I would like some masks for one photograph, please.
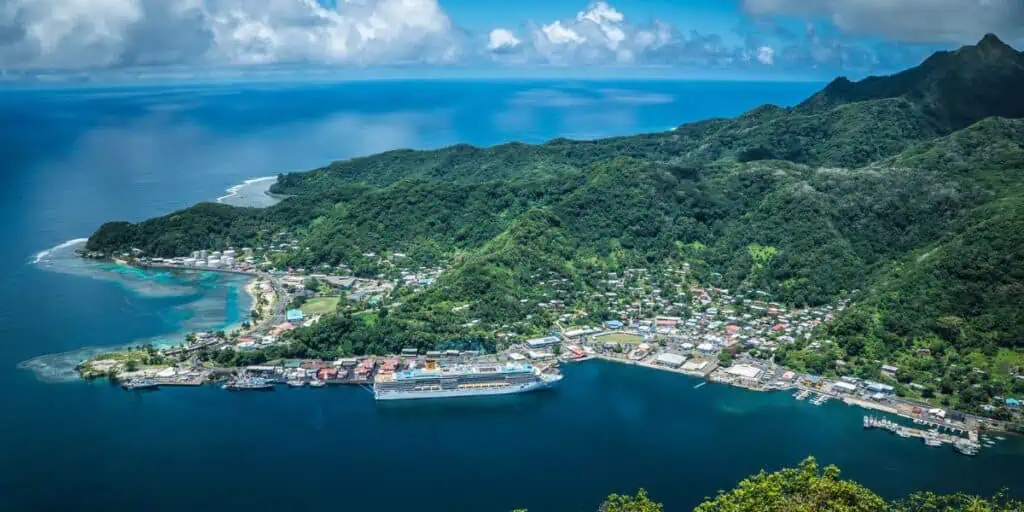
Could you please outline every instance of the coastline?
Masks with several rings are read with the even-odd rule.
[[[225,189],[225,194],[215,199],[216,203],[240,207],[265,208],[278,203],[286,197],[271,193],[269,189],[277,180],[277,176],[266,176],[255,178],[251,178]]]
[[[704,360],[705,366],[699,370],[676,368],[656,363],[650,360],[636,360],[596,353],[576,360],[560,359],[564,363],[598,359],[621,364],[645,367],[649,369],[675,373],[708,381],[760,392],[798,389],[819,395],[822,401],[834,399],[849,405],[893,415],[912,420],[918,420],[918,411],[928,406],[905,400],[894,399],[892,404],[881,403],[824,389],[811,383],[774,381],[770,383],[762,379],[750,380],[729,375],[721,371],[716,360]],[[194,267],[171,263],[144,262],[113,260],[119,264],[141,268],[160,268],[191,272],[215,272],[249,277],[241,289],[251,300],[246,309],[248,313],[234,323],[228,324],[222,329],[228,332],[241,329],[244,323],[254,321],[253,311],[257,311],[261,294],[257,287],[266,275],[254,270]],[[992,418],[966,414],[967,419],[957,420],[964,425],[957,427],[965,429],[1013,432],[1007,425]],[[275,293],[271,293],[270,303],[263,307],[272,310],[277,297]],[[958,428],[950,421],[949,428]],[[264,321],[261,309],[260,324]],[[233,370],[238,368],[221,368]]]
[[[864,400],[857,397],[825,392],[819,389],[814,389],[795,383],[786,388],[766,388],[740,381],[735,381],[716,379],[712,374],[717,368],[717,364],[704,375],[656,364],[611,357],[601,354],[595,354],[571,361],[572,362],[583,362],[593,360],[598,360],[678,374],[699,379],[703,379],[703,383],[720,384],[760,393],[797,390],[806,391],[836,400],[849,407],[856,407],[870,411],[886,414],[907,420],[916,421],[919,419],[895,407],[885,404]],[[964,432],[973,431],[975,436],[978,432],[997,432],[1004,434],[1021,436],[1021,434],[1010,429],[1004,428],[992,428],[1002,424],[990,418],[977,417],[988,421],[983,429],[980,423],[975,425],[973,429],[963,427]],[[958,428],[951,425],[942,425],[951,429]]]
[[[74,381],[87,381],[77,369],[80,364],[105,354],[129,351],[142,346],[151,345],[159,350],[171,348],[181,344],[183,339],[191,332],[199,330],[223,330],[227,332],[241,328],[243,322],[251,319],[251,312],[256,303],[254,296],[249,293],[252,285],[257,279],[256,273],[236,271],[225,269],[207,269],[169,265],[143,265],[112,259],[103,260],[86,258],[76,255],[75,259],[84,259],[102,263],[107,262],[126,268],[154,271],[167,270],[187,272],[195,274],[206,272],[215,272],[232,276],[235,281],[240,281],[239,276],[249,276],[244,285],[222,283],[217,286],[229,286],[248,296],[250,302],[246,308],[236,306],[239,319],[231,324],[224,321],[237,313],[227,311],[216,325],[196,326],[179,325],[177,329],[167,333],[133,339],[124,343],[113,345],[102,344],[88,345],[68,350],[40,354],[20,361],[15,364],[16,368],[32,372],[39,381],[49,383],[64,383]],[[34,264],[44,261],[56,251],[69,248],[84,241],[84,239],[75,239],[35,254],[30,262]],[[129,287],[129,293],[142,293]]]

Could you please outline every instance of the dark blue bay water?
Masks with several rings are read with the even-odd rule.
[[[1006,441],[972,459],[860,428],[861,411],[834,404],[817,407],[779,395],[763,395],[712,385],[693,390],[694,381],[675,375],[601,363],[567,367],[564,386],[554,392],[477,401],[378,405],[361,389],[281,390],[265,394],[235,394],[211,388],[129,394],[102,382],[49,382],[63,376],[50,371],[96,347],[163,341],[189,329],[214,328],[237,322],[248,305],[238,279],[208,274],[147,274],[67,259],[67,249],[44,250],[88,234],[107,219],[137,220],[226,195],[227,189],[248,179],[314,167],[335,159],[400,147],[430,148],[460,141],[486,145],[512,140],[539,142],[557,136],[584,138],[660,130],[705,117],[734,115],[762,103],[793,104],[814,91],[820,84],[391,81],[309,86],[251,85],[0,91],[0,235],[0,405],[0,509],[150,510],[271,509],[325,506],[338,510],[502,511],[524,505],[534,512],[592,510],[604,494],[645,486],[672,511],[682,509],[760,469],[794,464],[811,453],[890,497],[916,490],[991,492],[1002,486],[1024,491],[1023,443]],[[259,184],[238,190],[228,201],[260,199]]]

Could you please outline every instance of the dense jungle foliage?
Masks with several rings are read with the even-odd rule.
[[[1001,493],[991,498],[984,498],[962,494],[938,495],[928,492],[919,492],[902,499],[887,501],[856,482],[840,479],[840,470],[834,466],[820,468],[814,458],[808,458],[795,468],[785,468],[773,473],[762,472],[743,480],[732,490],[720,492],[717,496],[698,505],[693,512],[1016,512],[1024,510],[1024,503],[1008,498]],[[598,512],[662,512],[667,509],[649,496],[643,489],[635,496],[612,495],[599,507]],[[523,509],[515,512],[527,512]]]

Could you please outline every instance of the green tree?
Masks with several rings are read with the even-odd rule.
[[[732,353],[726,350],[724,350],[719,353],[718,358],[718,362],[720,366],[727,367],[731,366],[733,363],[733,357]]]
[[[610,495],[599,508],[599,512],[663,512],[664,508],[662,504],[650,500],[645,489],[640,489],[636,496],[627,496],[615,494]]]
[[[1010,498],[1005,488],[990,499],[958,493],[953,495],[937,495],[931,492],[923,492],[915,493],[901,500],[896,501],[889,507],[889,512],[1019,512],[1024,510],[1024,502]]]
[[[787,468],[774,473],[762,472],[744,480],[733,490],[719,493],[717,497],[699,505],[694,512],[877,512],[886,510],[886,502],[871,491],[854,482],[839,480],[839,469],[831,465],[820,471],[815,459],[811,457],[802,462],[798,468]]]

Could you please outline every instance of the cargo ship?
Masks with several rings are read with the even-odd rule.
[[[375,376],[373,389],[375,398],[379,400],[388,400],[465,397],[522,393],[551,387],[562,379],[562,375],[545,373],[529,364],[485,364],[465,365],[443,368],[422,368],[393,372],[380,373]]]

